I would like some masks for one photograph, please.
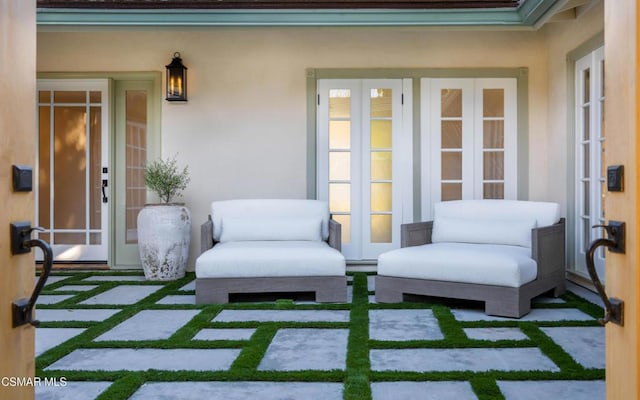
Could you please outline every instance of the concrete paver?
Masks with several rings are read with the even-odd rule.
[[[50,349],[61,344],[85,331],[85,328],[37,328],[35,332],[35,355],[36,357]]]
[[[348,330],[344,329],[281,329],[276,334],[268,348],[257,370],[291,371],[296,370],[318,370],[345,369],[346,365]]]
[[[536,370],[558,372],[559,368],[537,348],[470,348],[466,349],[400,349],[370,350],[371,370],[380,371],[416,371],[420,372],[439,371],[473,371],[477,372],[490,370],[511,371],[532,371]]]
[[[498,381],[497,383],[506,400],[528,400],[551,399],[574,400],[605,400],[605,383],[603,380],[587,381],[546,381]]]
[[[35,388],[35,398],[38,400],[83,400],[94,399],[98,396],[112,384],[112,382],[104,382],[98,381],[94,382],[86,381],[71,381],[65,380],[64,387],[61,380],[53,381],[53,385],[37,385]]]
[[[194,400],[211,399],[240,400],[252,399],[273,400],[293,399],[298,400],[314,399],[333,400],[342,400],[343,385],[339,383],[305,382],[154,382],[142,385],[138,391],[131,396],[129,400],[147,400],[168,399]]]
[[[73,371],[80,370],[96,371],[100,370],[111,371],[125,370],[132,371],[145,371],[151,369],[175,371],[181,370],[202,371],[208,371],[227,370],[241,351],[238,349],[129,349],[108,349],[77,349],[49,366],[44,370],[69,370]]]
[[[246,321],[267,322],[282,321],[305,322],[349,322],[349,311],[345,310],[222,310],[213,320],[213,322],[233,322]]]
[[[605,331],[604,327],[543,327],[539,328],[574,358],[574,360],[586,368],[592,368],[605,369]]]
[[[444,338],[437,321],[431,310],[412,310],[394,309],[392,310],[371,310],[369,313],[369,322],[370,326],[369,331],[370,339],[379,340],[397,341],[420,340],[438,340]]]
[[[103,321],[121,311],[120,309],[36,309],[36,319],[42,322],[67,321]]]
[[[90,298],[80,302],[80,304],[95,305],[124,305],[133,304],[139,301],[164,287],[160,285],[124,285],[122,286],[118,286]]]
[[[167,339],[199,313],[199,310],[143,310],[96,338],[95,341],[124,340],[158,340]]]
[[[438,382],[422,382],[401,381],[397,382],[374,382],[371,384],[372,400],[386,400],[409,399],[418,398],[422,400],[478,400],[469,382],[452,382],[448,381]]]

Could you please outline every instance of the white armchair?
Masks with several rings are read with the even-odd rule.
[[[532,298],[553,289],[555,297],[565,292],[565,224],[559,213],[559,205],[554,203],[500,200],[461,200],[435,204],[433,221],[402,225],[401,248],[379,255],[376,282],[376,301],[383,303],[402,302],[405,294],[414,294],[484,301],[486,314],[519,318],[530,311]]]
[[[196,261],[196,303],[227,303],[230,294],[249,293],[314,292],[317,302],[343,302],[347,300],[346,268],[345,260],[340,251],[341,235],[340,224],[330,219],[328,203],[315,200],[263,199],[218,201],[212,203],[210,219],[201,226],[201,254]]]

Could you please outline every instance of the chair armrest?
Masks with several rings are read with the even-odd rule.
[[[328,242],[329,246],[341,252],[341,224],[333,219],[329,219],[329,233]]]
[[[401,247],[408,247],[426,244],[430,244],[433,226],[433,221],[426,222],[422,222],[403,224],[401,226]]]
[[[565,220],[563,217],[558,223],[553,225],[532,229],[532,258],[537,262],[538,268],[538,278],[564,273],[566,269],[566,252],[565,229]]]
[[[201,253],[203,253],[209,249],[213,247],[214,243],[213,236],[213,222],[209,214],[208,220],[201,225]]]

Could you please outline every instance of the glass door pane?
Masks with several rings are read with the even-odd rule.
[[[317,185],[317,195],[319,199],[328,201],[332,218],[342,224],[342,252],[348,260],[374,260],[382,252],[399,246],[399,227],[402,217],[401,186],[397,183],[398,167],[397,147],[402,126],[402,80],[367,80],[349,79],[345,80],[318,80],[318,90]]]
[[[467,199],[517,199],[517,80],[512,78],[422,78],[421,85],[423,107],[421,111],[422,129],[421,133],[422,173],[422,220],[433,219],[433,205],[439,202]]]
[[[142,90],[127,90],[125,94],[126,146],[126,227],[125,240],[127,244],[137,244],[137,215],[146,202],[146,187],[144,181],[144,169],[147,156],[147,92]]]
[[[504,89],[483,89],[482,97],[483,111],[482,120],[483,134],[483,176],[482,181],[483,199],[504,199],[504,181],[505,177],[504,172],[505,165],[504,154],[504,120],[505,116],[504,103]]]
[[[106,129],[105,110],[107,106],[106,97],[107,81],[56,80],[48,81],[38,81],[38,129],[37,208],[37,224],[45,228],[45,232],[39,233],[39,237],[51,242],[55,261],[107,261],[107,243],[105,231],[108,225],[107,210],[108,194],[103,195],[103,181],[108,185],[106,139],[102,136]]]
[[[386,88],[374,88],[369,91],[370,110],[369,123],[370,128],[369,137],[370,147],[369,151],[370,169],[369,177],[370,181],[370,231],[369,235],[371,243],[392,243],[392,205],[393,201],[392,162],[393,131],[392,120],[393,116],[392,101],[393,90]]]
[[[349,244],[351,240],[351,197],[352,185],[351,181],[352,145],[351,137],[352,133],[352,91],[348,88],[329,89],[328,103],[329,131],[329,154],[329,201],[330,211],[336,221],[345,223],[342,227],[342,244]]]
[[[441,201],[458,200],[462,198],[463,146],[462,134],[463,124],[462,113],[463,107],[462,103],[463,99],[462,89],[441,89],[440,93],[441,109],[440,121],[441,151]]]
[[[402,80],[364,80],[362,91],[363,108],[362,113],[363,124],[362,131],[362,188],[363,196],[361,210],[363,223],[362,246],[362,259],[375,259],[383,252],[399,247],[399,232],[402,219],[402,208],[400,174],[401,163],[398,153],[400,147],[402,130],[402,99],[403,85]]]

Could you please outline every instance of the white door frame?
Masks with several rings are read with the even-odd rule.
[[[504,120],[504,199],[517,199],[517,83],[515,78],[421,78],[421,85],[421,186],[422,220],[433,220],[433,205],[442,199],[442,183],[460,183],[462,199],[483,198],[483,186],[485,182],[483,174],[483,152],[485,151],[483,141],[483,122],[492,118],[485,118],[483,114],[483,89],[498,88],[504,90],[504,118],[496,118]],[[441,94],[442,89],[462,90],[462,115],[458,117],[442,117]],[[442,121],[460,121],[462,125],[462,140],[460,149],[442,149]],[[442,153],[455,152],[462,153],[462,170],[461,179],[442,180]]]
[[[109,80],[105,79],[38,79],[37,84],[37,91],[98,91],[102,92],[100,105],[101,109],[101,180],[108,180],[109,160],[109,121],[110,117],[109,100]],[[52,235],[50,238],[54,255],[54,261],[108,261],[110,232],[109,228],[109,203],[101,202],[101,243],[97,245],[55,245],[55,232],[46,231]],[[50,217],[49,228],[54,228],[53,223],[54,185],[53,178],[54,158],[50,157],[50,168],[51,174],[50,191],[49,195]],[[39,221],[39,197],[43,195],[36,186],[35,194],[36,198],[36,221]],[[39,157],[36,157],[35,168],[35,182],[39,182]],[[86,229],[82,229],[88,237],[91,230],[88,226],[90,219],[87,215],[86,224]],[[50,129],[53,130],[53,106],[50,115],[51,120]],[[38,107],[46,104],[53,105],[53,97],[49,103],[38,103]],[[90,146],[86,146],[87,160],[89,160]],[[54,149],[53,143],[54,137],[50,136],[51,143],[50,150]],[[87,193],[87,213],[89,213],[89,198]],[[89,124],[87,124],[87,136],[90,140]],[[86,175],[88,189],[89,186],[89,171]],[[41,259],[42,253],[38,251],[36,256]],[[89,107],[88,103],[80,104]],[[39,139],[35,141],[37,147]],[[40,135],[38,130],[36,136]]]
[[[575,183],[575,272],[588,279],[585,256],[589,243],[604,235],[602,230],[592,229],[593,225],[604,224],[605,220],[603,212],[603,195],[602,186],[605,180],[602,165],[602,155],[604,140],[602,122],[604,95],[602,81],[603,77],[602,62],[604,58],[604,45],[576,61],[575,68]],[[604,281],[605,250],[601,249],[596,252],[594,259],[596,268],[599,276]],[[589,101],[585,103],[584,71],[589,70]],[[589,111],[588,122],[589,136],[586,140],[584,136],[585,125],[585,108]],[[588,146],[588,152],[584,151],[584,146]]]
[[[348,120],[351,124],[351,142],[348,151],[351,155],[350,202],[351,227],[350,240],[342,244],[342,252],[348,260],[375,260],[380,253],[400,247],[400,224],[413,221],[412,184],[412,79],[320,79],[317,88],[319,96],[317,119],[317,192],[318,199],[329,201],[329,112],[328,95],[330,89],[349,89],[351,94],[351,112]],[[393,97],[392,124],[392,158],[392,243],[370,243],[370,194],[370,105],[369,100],[373,88],[391,88]]]

